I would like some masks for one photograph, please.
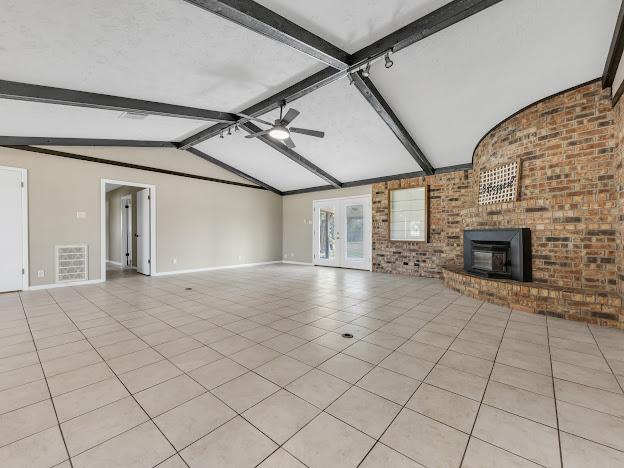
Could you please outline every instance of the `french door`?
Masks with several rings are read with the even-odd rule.
[[[315,265],[339,267],[369,270],[371,265],[371,200],[369,196],[319,200],[313,202],[313,249],[313,259]]]

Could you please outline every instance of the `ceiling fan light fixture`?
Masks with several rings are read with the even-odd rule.
[[[269,136],[275,139],[280,140],[286,140],[290,135],[289,131],[286,128],[282,126],[275,126],[268,132]]]

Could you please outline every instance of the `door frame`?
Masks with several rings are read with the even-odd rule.
[[[156,267],[156,185],[141,183],[101,178],[100,226],[100,277],[102,281],[106,281],[106,242],[107,238],[106,227],[106,184],[110,184],[143,188],[150,189],[150,276],[154,276],[157,272]]]
[[[129,199],[130,206],[130,210],[128,214],[129,220],[129,224],[127,227],[128,235],[131,239],[134,234],[132,230],[133,219],[132,218],[132,210],[133,206],[132,195],[128,194],[121,197],[120,201],[121,205],[121,220],[120,225],[121,231],[120,242],[121,240],[120,257],[120,263],[124,269],[133,269],[132,265],[135,252],[133,250],[132,242],[129,243],[128,248],[130,262],[130,266],[126,265],[126,258],[123,251],[127,249],[123,242],[128,240],[124,238],[124,221],[125,205]]]
[[[6,170],[19,172],[21,175],[23,187],[22,188],[22,195],[21,199],[22,203],[22,265],[23,272],[22,277],[22,286],[21,290],[28,290],[30,285],[29,274],[29,223],[28,200],[28,171],[24,168],[5,166],[0,166],[0,170]]]
[[[315,266],[325,266],[323,265],[317,265],[316,261],[315,228],[316,217],[315,212],[315,206],[317,203],[330,202],[338,202],[339,210],[341,213],[342,209],[341,201],[345,200],[362,198],[366,198],[369,203],[369,209],[365,216],[368,216],[370,229],[369,228],[368,236],[365,236],[364,242],[368,242],[369,250],[368,269],[361,269],[361,271],[372,271],[372,194],[364,194],[360,195],[341,197],[323,198],[312,201],[312,264]],[[332,268],[342,268],[349,269],[349,267],[342,267],[339,265]],[[345,234],[345,240],[346,238],[346,232]]]

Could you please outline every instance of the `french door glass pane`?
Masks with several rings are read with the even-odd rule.
[[[348,259],[364,259],[364,214],[363,205],[359,204],[357,205],[346,205],[346,221],[347,245],[346,254]]]
[[[335,259],[335,244],[336,240],[335,229],[335,219],[334,212],[326,208],[321,208],[319,211],[320,215],[319,226],[320,233],[319,238],[320,239],[319,246],[319,258],[324,259]]]

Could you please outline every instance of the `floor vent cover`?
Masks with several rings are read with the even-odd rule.
[[[55,246],[56,266],[56,282],[84,281],[88,279],[88,246],[85,244],[77,245]]]

